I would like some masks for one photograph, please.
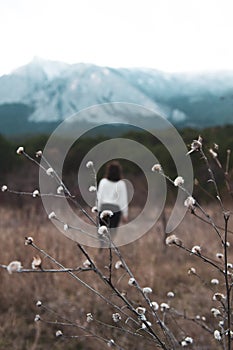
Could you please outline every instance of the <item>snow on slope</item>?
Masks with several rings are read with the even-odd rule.
[[[227,112],[222,113],[227,122],[231,116],[231,102],[230,97],[233,93],[233,72],[189,74],[169,74],[150,69],[116,69],[81,63],[71,65],[59,62],[48,61],[36,58],[31,63],[18,69],[11,74],[0,77],[0,104],[20,102],[33,107],[34,111],[29,120],[37,122],[62,120],[83,109],[93,105],[111,102],[124,102],[135,103],[154,110],[165,116],[175,124],[185,124],[192,119],[192,124],[197,117],[199,125],[201,118],[211,123],[211,114],[215,119],[224,106],[223,101],[227,95]],[[215,108],[216,116],[208,109]]]

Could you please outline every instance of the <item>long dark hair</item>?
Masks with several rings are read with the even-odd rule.
[[[111,163],[107,164],[106,168],[105,177],[109,180],[115,182],[120,181],[118,180],[122,179],[122,168],[119,162],[117,161],[112,161]]]

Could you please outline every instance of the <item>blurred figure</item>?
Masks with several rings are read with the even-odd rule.
[[[128,205],[127,190],[125,182],[122,179],[122,167],[118,161],[113,161],[108,164],[106,168],[105,177],[100,180],[97,193],[98,205],[98,210],[100,214],[105,210],[111,210],[114,214],[106,219],[102,220],[100,217],[99,221],[100,225],[106,225],[111,228],[117,228],[121,220],[126,223],[128,220]]]

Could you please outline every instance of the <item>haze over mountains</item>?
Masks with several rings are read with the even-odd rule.
[[[84,108],[108,102],[126,102],[138,104],[156,111],[164,116],[176,127],[202,127],[227,124],[233,124],[233,72],[210,72],[195,74],[170,74],[151,69],[136,69],[100,67],[95,65],[82,63],[70,65],[65,63],[42,60],[37,58],[30,63],[16,70],[12,74],[0,76],[0,134],[11,135],[41,132],[50,132],[63,120]],[[92,124],[96,121],[87,115],[83,122]],[[139,118],[145,118],[145,123],[149,123],[146,115]],[[105,115],[102,121],[107,121],[109,116]]]

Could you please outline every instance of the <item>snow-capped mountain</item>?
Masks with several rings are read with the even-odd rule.
[[[108,102],[124,102],[135,103],[151,109],[163,115],[176,126],[194,126],[199,127],[203,126],[224,124],[233,122],[233,72],[226,72],[191,74],[170,74],[150,69],[129,69],[123,68],[117,69],[80,63],[71,65],[64,63],[44,60],[37,58],[30,63],[19,68],[10,74],[0,77],[0,133],[16,133],[14,119],[14,112],[18,121],[22,118],[23,123],[29,122],[32,128],[37,128],[42,123],[57,123],[77,112],[87,107]],[[7,128],[13,129],[7,131],[4,125],[8,117]],[[17,114],[17,106],[25,107],[18,109],[21,113]],[[11,108],[11,112],[8,116],[8,107]],[[87,114],[85,122],[89,123]],[[12,104],[15,106],[12,113]]]

